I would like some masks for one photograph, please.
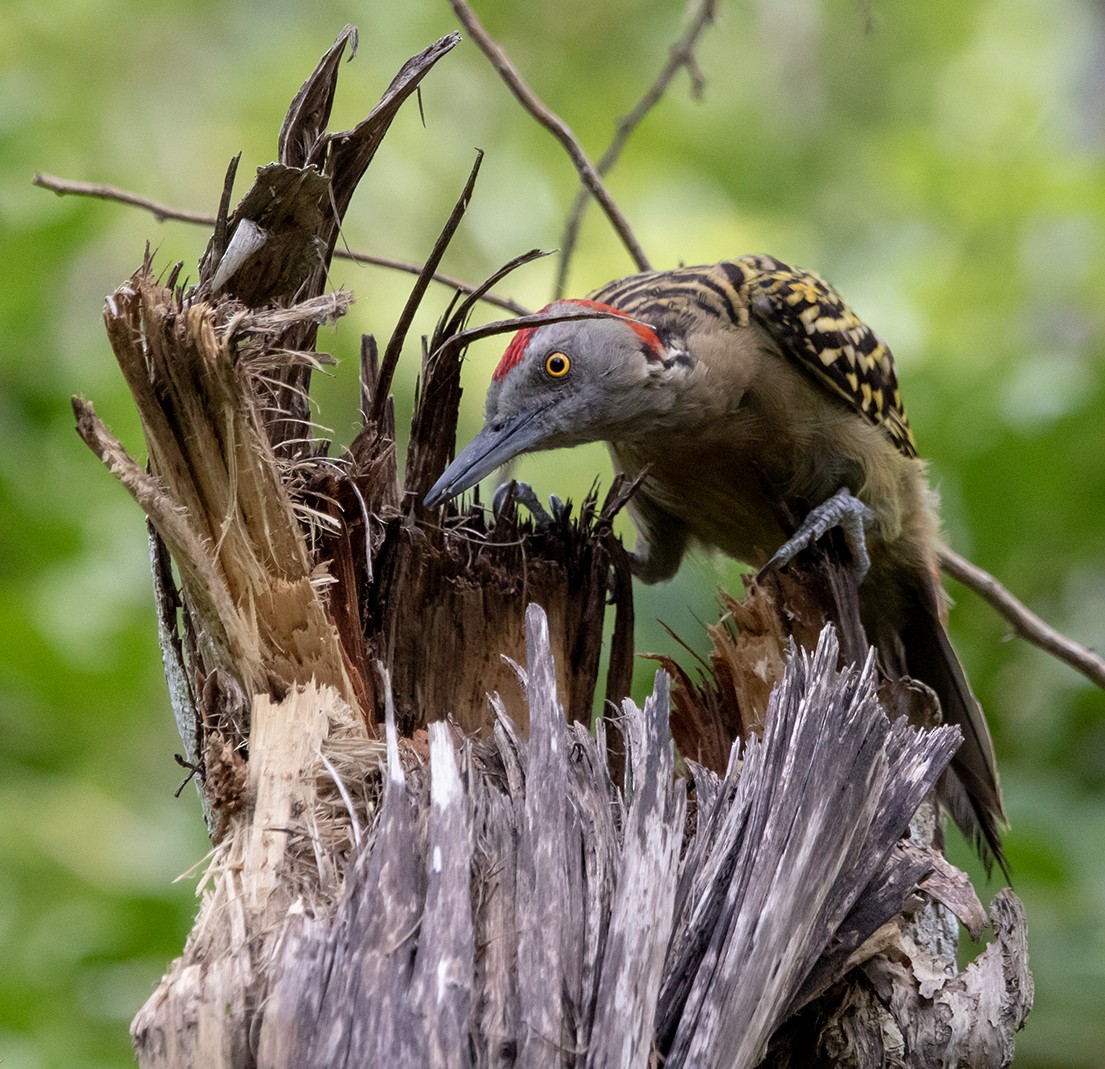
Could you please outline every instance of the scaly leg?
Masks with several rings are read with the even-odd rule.
[[[866,526],[875,520],[874,513],[850,492],[847,487],[842,487],[833,496],[811,510],[799,526],[795,534],[780,547],[757,575],[761,579],[771,570],[785,566],[801,551],[810,546],[835,526],[841,528],[854,563],[857,585],[862,582],[870,567],[870,559],[866,543]]]

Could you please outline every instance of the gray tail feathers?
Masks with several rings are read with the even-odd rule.
[[[939,791],[942,801],[961,830],[975,844],[989,874],[995,859],[1008,880],[1010,873],[1002,847],[1001,830],[1006,824],[992,740],[984,714],[968,683],[941,619],[935,582],[926,578],[908,597],[899,634],[899,653],[904,656],[905,673],[929,686],[940,700],[945,723],[956,723],[962,731],[963,741],[942,778]]]

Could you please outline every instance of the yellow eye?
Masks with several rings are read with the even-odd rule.
[[[545,370],[550,377],[557,378],[563,378],[568,374],[571,364],[569,357],[565,354],[560,352],[552,352],[546,357],[545,364]]]

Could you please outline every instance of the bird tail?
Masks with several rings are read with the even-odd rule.
[[[903,593],[902,616],[894,645],[903,673],[928,685],[939,698],[945,722],[959,725],[964,738],[937,788],[940,799],[966,837],[974,843],[989,873],[995,859],[1008,880],[1010,874],[1000,835],[1006,823],[992,739],[982,708],[971,691],[964,672],[944,627],[936,579],[926,574]]]

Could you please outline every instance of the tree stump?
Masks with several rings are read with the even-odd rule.
[[[956,917],[976,936],[987,918],[967,880],[944,860],[928,795],[959,741],[921,695],[882,690],[855,611],[855,587],[830,550],[725,606],[708,675],[696,681],[668,658],[643,709],[628,699],[633,634],[628,560],[610,525],[630,489],[621,485],[536,532],[512,510],[430,513],[420,499],[453,450],[460,387],[457,339],[475,300],[453,301],[427,344],[403,481],[397,471],[390,384],[411,316],[405,314],[379,358],[372,338],[362,348],[362,430],[346,454],[332,458],[306,422],[317,326],[344,313],[351,296],[322,290],[341,220],[397,109],[459,38],[450,34],[407,62],[374,110],[352,131],[326,132],[340,58],[356,35],[345,30],[295,97],[279,134],[279,155],[231,212],[232,166],[196,286],[178,287],[179,267],[158,283],[150,259],[107,300],[106,331],[140,413],[150,460],[137,464],[83,401],[74,400],[79,432],[148,515],[161,639],[171,699],[214,842],[197,923],[181,955],[131,1026],[141,1066],[502,1066],[1007,1065],[1031,1000],[1022,906],[1010,890],[999,893],[989,915],[995,939],[962,973],[956,967]],[[616,616],[605,693],[622,711],[589,729],[608,601]],[[434,255],[439,259],[471,190],[475,169]],[[436,259],[411,294],[416,306]]]

